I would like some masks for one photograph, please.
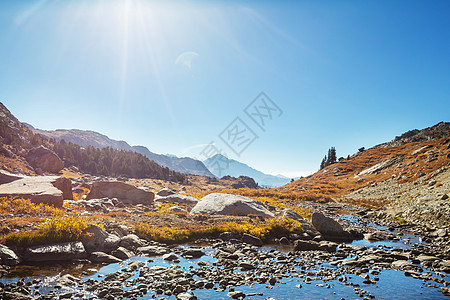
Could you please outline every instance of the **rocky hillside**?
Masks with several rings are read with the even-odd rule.
[[[227,175],[236,177],[243,176],[247,176],[253,178],[260,186],[273,187],[284,185],[289,182],[290,182],[290,178],[285,177],[281,175],[277,176],[266,174],[247,165],[238,161],[228,158],[220,154],[217,154],[210,158],[209,158],[203,162],[214,175],[218,177],[222,177]],[[223,169],[219,170],[215,165],[217,161],[221,162],[221,166],[227,166]]]
[[[154,153],[144,146],[130,146],[127,142],[114,140],[103,134],[93,131],[73,129],[68,130],[64,129],[59,129],[52,131],[36,129],[33,127],[27,124],[33,131],[49,139],[54,139],[58,141],[64,140],[81,146],[83,147],[92,146],[99,149],[109,147],[116,149],[134,151],[139,153],[154,161],[160,165],[181,173],[205,176],[214,177],[214,176],[205,166],[201,161],[186,157],[181,158]]]
[[[428,225],[439,223],[450,224],[450,220],[448,216],[450,188],[450,123],[443,123],[421,130],[414,130],[401,135],[392,141],[355,154],[346,159],[342,159],[335,163],[307,177],[302,178],[279,188],[273,189],[269,192],[275,195],[279,193],[290,199],[317,200],[340,202],[362,205],[374,208],[383,208],[380,217],[392,217],[400,221],[416,221],[420,219]]]
[[[420,130],[417,129],[411,130],[399,136],[395,137],[392,141],[376,146],[377,147],[399,146],[407,143],[416,142],[421,142],[435,140],[446,137],[450,137],[450,122],[441,122],[433,126]]]
[[[76,166],[80,171],[94,175],[113,176],[122,176],[140,178],[150,178],[181,182],[185,182],[185,175],[160,165],[141,154],[132,150],[105,148],[100,149],[89,146],[85,148],[70,142],[66,143],[64,140],[48,139],[32,131],[32,126],[21,123],[4,105],[0,103],[0,161],[4,170],[20,174],[31,175],[49,173],[55,174],[62,170],[64,166],[69,167]]]

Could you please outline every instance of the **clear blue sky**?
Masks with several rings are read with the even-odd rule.
[[[198,156],[202,145],[214,141],[230,156],[265,172],[293,177],[315,171],[329,147],[336,146],[338,156],[355,153],[360,146],[369,147],[388,140],[410,129],[428,127],[440,121],[450,121],[450,1],[168,1],[122,0],[46,1],[0,1],[0,100],[21,120],[42,129],[73,128],[94,130],[135,145],[146,145],[152,152],[174,154],[180,156]],[[223,129],[238,116],[249,125],[259,137],[238,158],[218,137]],[[262,90],[282,109],[283,114],[269,122],[264,133],[242,111]]]

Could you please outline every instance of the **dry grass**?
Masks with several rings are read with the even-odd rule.
[[[253,222],[228,222],[220,224],[194,224],[182,226],[159,226],[146,223],[140,224],[135,227],[137,233],[140,237],[166,243],[180,243],[208,237],[216,237],[221,233],[225,232],[244,233],[248,233],[257,236],[264,240],[275,237],[279,237],[291,233],[300,233],[302,229],[300,222],[284,217],[263,221],[259,221],[255,218]]]
[[[40,217],[57,215],[59,216],[64,214],[64,211],[55,207],[42,204],[34,204],[28,199],[19,198],[15,197],[0,197],[0,214],[5,214],[24,215]]]
[[[82,231],[90,225],[96,223],[89,221],[85,218],[77,216],[69,216],[67,217],[54,217],[41,224],[38,230],[36,231],[13,233],[6,236],[5,241],[6,244],[11,246],[28,247],[32,246],[73,241],[80,240],[82,233]]]

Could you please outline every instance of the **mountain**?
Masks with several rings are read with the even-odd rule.
[[[314,201],[321,199],[337,201],[344,199],[360,199],[361,203],[369,204],[375,207],[384,205],[384,201],[391,202],[401,198],[409,200],[434,191],[438,185],[448,190],[450,183],[436,181],[437,176],[448,173],[450,179],[450,122],[441,122],[435,125],[421,130],[415,129],[402,134],[391,141],[373,147],[369,149],[360,151],[348,157],[328,166],[317,172],[272,190],[273,194],[282,193],[287,193],[298,200],[307,200]],[[415,195],[405,196],[409,190],[416,191]],[[427,191],[419,190],[419,187]]]
[[[235,177],[243,176],[247,176],[252,178],[261,186],[267,186],[274,187],[283,185],[290,182],[290,178],[288,178],[282,175],[272,175],[266,174],[238,161],[228,158],[220,154],[217,154],[203,162],[208,168],[212,173],[218,177],[222,177],[227,175]],[[216,166],[216,162],[220,162],[220,166],[228,166],[223,170],[219,170]]]
[[[27,124],[27,125],[32,131],[41,135],[49,139],[54,139],[58,141],[63,140],[79,145],[83,147],[92,146],[96,148],[100,148],[110,147],[115,149],[135,151],[154,161],[160,165],[181,173],[205,176],[214,177],[214,176],[201,161],[186,157],[180,158],[170,155],[171,156],[153,153],[147,148],[143,146],[130,146],[127,142],[111,139],[107,136],[94,131],[74,129],[69,130],[63,129],[59,129],[51,131],[36,129]]]

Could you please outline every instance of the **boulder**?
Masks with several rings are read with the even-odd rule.
[[[193,205],[197,204],[199,200],[193,197],[178,194],[174,194],[166,196],[159,196],[157,195],[154,200],[160,202],[164,203],[181,204]]]
[[[110,234],[105,230],[99,226],[95,225],[91,225],[85,229],[82,234],[82,242],[87,252],[90,253],[98,251],[103,252],[109,253],[118,248],[120,239],[119,237],[113,234]]]
[[[176,193],[174,191],[168,188],[164,188],[159,191],[158,191],[156,195],[159,196],[163,197],[173,195]]]
[[[115,181],[100,181],[93,184],[91,189],[89,193],[86,197],[86,200],[102,198],[106,197],[111,198],[116,198],[123,202],[129,203],[134,205],[141,204],[146,204],[144,205],[152,204],[154,199],[154,193],[149,191],[144,190],[123,182]]]
[[[315,212],[312,215],[312,223],[315,228],[323,235],[330,236],[336,235],[340,235],[344,233],[344,230],[342,226],[336,221],[331,218],[327,217],[321,213]]]
[[[57,173],[62,170],[64,166],[63,162],[55,152],[43,146],[39,146],[39,147],[31,149],[28,153],[26,158],[29,164],[35,168],[39,168],[46,172]]]
[[[24,256],[24,260],[28,262],[36,262],[59,261],[70,261],[74,260],[88,258],[84,247],[81,242],[65,242],[67,243],[62,243],[42,246],[38,246],[27,248]]]
[[[20,263],[20,259],[19,258],[14,251],[10,249],[6,246],[0,244],[0,265],[6,265],[11,266],[16,265]]]
[[[315,212],[312,216],[312,224],[316,230],[320,232],[324,239],[334,241],[350,241],[356,239],[362,239],[364,236],[360,233],[354,230],[346,231],[343,228],[338,222],[329,217],[327,217],[321,213]]]
[[[297,251],[303,251],[314,250],[318,250],[320,249],[320,245],[318,242],[312,241],[297,240],[294,244],[294,250]]]
[[[293,210],[288,208],[287,208],[282,211],[282,216],[285,217],[298,221],[304,221],[304,218],[299,214]]]
[[[255,236],[245,233],[242,236],[241,240],[246,243],[251,244],[257,246],[262,246],[263,244],[262,240],[259,238]]]
[[[24,178],[24,176],[23,175],[19,175],[8,172],[4,170],[0,170],[0,184],[10,183],[11,182],[20,179]]]
[[[97,251],[99,252],[92,252],[89,256],[89,260],[94,263],[118,263],[122,260],[114,256],[101,252]]]
[[[262,203],[247,197],[232,194],[212,193],[202,198],[194,207],[189,214],[200,214],[223,215],[246,216],[250,214],[266,218],[273,218],[274,214],[267,210]]]
[[[144,246],[144,243],[137,235],[133,234],[128,234],[120,239],[119,245],[127,249],[133,249]]]
[[[113,256],[124,260],[127,259],[131,258],[131,257],[135,256],[133,252],[128,250],[127,249],[123,247],[119,247],[110,254],[113,255]]]
[[[0,197],[10,197],[10,196],[30,199],[33,203],[37,204],[44,203],[42,204],[52,205],[56,207],[62,207],[64,199],[73,199],[71,183],[70,179],[56,176],[35,176],[31,177],[26,177],[4,184],[0,185]]]
[[[206,254],[205,253],[202,249],[188,248],[183,250],[181,255],[186,258],[199,258]]]

